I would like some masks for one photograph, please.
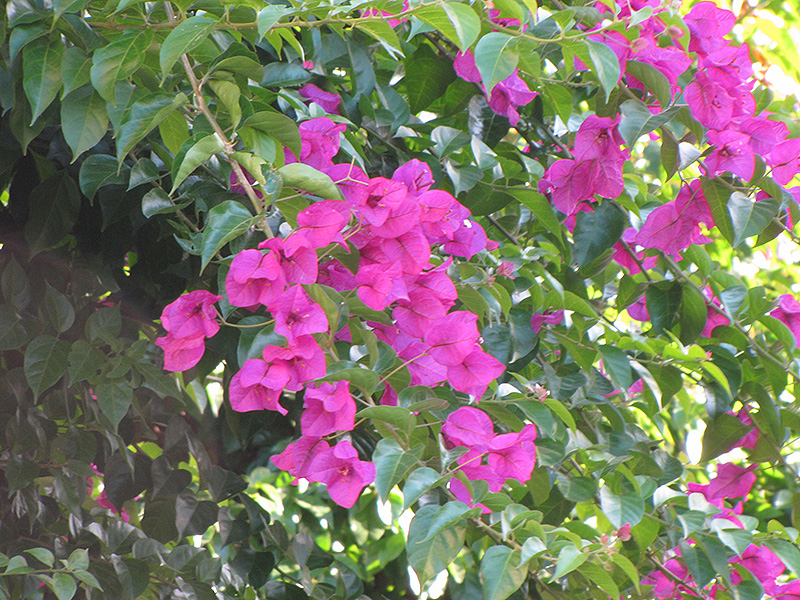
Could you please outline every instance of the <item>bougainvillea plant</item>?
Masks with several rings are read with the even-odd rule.
[[[265,1],[9,0],[2,21],[0,75],[0,410],[4,423],[0,464],[0,599],[377,599],[379,598],[800,600],[800,443],[800,272],[797,268],[800,130],[796,122],[800,67],[791,56],[800,21],[788,3],[723,0]]]

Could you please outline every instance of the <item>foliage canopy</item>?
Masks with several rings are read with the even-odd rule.
[[[800,137],[794,99],[785,90],[800,74],[786,54],[800,26],[787,3],[600,0],[279,1],[9,0],[2,22],[0,76],[0,399],[4,427],[0,465],[0,598],[374,599],[381,598],[633,598],[800,599],[798,460],[800,308],[795,258]]]

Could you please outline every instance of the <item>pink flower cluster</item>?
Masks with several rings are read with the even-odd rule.
[[[449,447],[463,446],[469,450],[457,460],[461,470],[472,481],[482,480],[488,482],[490,491],[498,492],[509,478],[523,483],[529,480],[536,461],[536,448],[534,442],[537,433],[534,425],[528,424],[518,433],[495,434],[493,423],[487,414],[477,408],[469,407],[462,407],[450,414],[442,427],[442,432]],[[466,503],[471,503],[471,495],[462,482],[455,478],[450,481],[450,489],[458,499]]]
[[[575,137],[574,159],[561,159],[552,164],[539,184],[540,191],[549,193],[556,208],[563,213],[570,216],[588,207],[579,207],[582,202],[594,199],[595,194],[608,198],[617,198],[624,189],[622,170],[623,164],[629,156],[629,151],[621,149],[623,141],[617,129],[619,118],[612,119],[591,115],[581,125]]]
[[[695,5],[684,19],[691,33],[689,49],[697,53],[699,69],[692,83],[686,86],[684,96],[695,119],[709,129],[708,139],[715,149],[705,160],[705,165],[711,175],[728,171],[748,181],[753,177],[757,155],[762,157],[768,166],[772,168],[772,178],[781,185],[789,183],[800,169],[800,139],[787,139],[789,132],[784,122],[770,120],[767,116],[755,116],[756,102],[751,92],[753,81],[752,61],[747,45],[735,47],[724,38],[734,26],[736,19],[731,11],[718,8],[714,2],[704,1]]]
[[[789,294],[784,294],[779,297],[779,304],[774,310],[770,312],[770,316],[774,317],[786,325],[791,331],[795,338],[796,346],[800,349],[800,305],[794,297]]]
[[[333,163],[344,126],[322,117],[300,124],[302,146],[299,158],[287,150],[287,163],[301,161],[330,176],[338,186],[344,200],[322,199],[297,214],[297,228],[286,237],[265,240],[257,248],[244,250],[234,257],[225,280],[226,296],[231,305],[253,311],[265,309],[274,318],[274,331],[286,339],[285,345],[266,345],[260,357],[248,359],[230,381],[229,396],[232,408],[238,411],[268,410],[289,413],[279,402],[284,391],[299,392],[305,390],[300,439],[274,459],[275,464],[298,477],[327,484],[332,499],[343,506],[352,506],[362,489],[374,479],[374,465],[359,460],[353,447],[345,439],[332,448],[323,437],[353,429],[356,406],[346,382],[312,384],[326,374],[326,359],[317,337],[322,334],[349,342],[353,325],[331,332],[327,314],[302,286],[318,283],[356,297],[373,311],[391,311],[391,324],[364,321],[361,325],[393,348],[409,369],[412,385],[438,385],[446,382],[457,391],[480,398],[505,367],[481,348],[476,314],[452,310],[458,295],[447,271],[453,258],[441,264],[431,263],[432,246],[439,246],[444,253],[469,258],[484,249],[496,247],[477,223],[469,220],[470,212],[449,193],[432,189],[433,176],[426,164],[414,159],[397,169],[392,178],[370,178],[355,165]],[[204,339],[219,331],[212,304],[222,298],[202,290],[184,295],[166,308],[161,319],[169,334],[157,342],[166,352],[165,370],[183,370],[195,365],[204,352]],[[331,244],[358,250],[358,267],[352,271],[331,255]],[[382,401],[397,397],[387,384]]]
[[[744,527],[738,516],[742,514],[743,502],[739,501],[733,508],[727,507],[725,501],[735,498],[746,500],[756,480],[756,476],[753,472],[755,464],[745,468],[732,463],[723,463],[718,468],[717,475],[707,484],[688,483],[689,492],[702,494],[704,499],[719,510],[711,519],[725,519],[738,528]],[[800,581],[796,580],[786,584],[780,584],[775,581],[784,573],[785,567],[782,561],[766,547],[750,544],[742,553],[730,559],[730,563],[744,567],[762,584],[765,593],[773,598],[787,600],[800,597]],[[651,592],[654,598],[662,599],[706,597],[715,599],[720,586],[714,583],[705,590],[700,590],[686,567],[680,560],[680,549],[675,549],[673,556],[662,565],[672,576],[660,571],[654,571],[642,580],[642,584],[654,586]],[[731,569],[731,583],[735,585],[742,581],[742,577],[735,569]],[[689,538],[689,544],[695,543]]]
[[[516,126],[519,121],[518,107],[526,105],[534,100],[537,93],[530,90],[526,83],[517,74],[516,68],[513,74],[496,84],[487,98],[489,105],[494,112],[507,118],[512,126]],[[458,76],[469,82],[481,84],[482,78],[476,65],[474,56],[471,51],[458,52],[453,65]]]
[[[198,290],[183,295],[166,307],[161,314],[162,325],[169,334],[156,340],[156,344],[164,350],[165,356],[164,369],[172,371],[185,371],[198,363],[205,351],[205,339],[214,336],[219,330],[219,324],[215,321],[217,314],[212,304],[223,298],[204,290]]]

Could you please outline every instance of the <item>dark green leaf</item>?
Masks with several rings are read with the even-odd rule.
[[[183,21],[171,31],[161,46],[159,59],[162,78],[167,76],[175,63],[183,54],[187,54],[199,46],[208,36],[214,28],[216,22],[210,14],[196,15]]]
[[[673,108],[655,114],[640,100],[631,99],[626,101],[619,107],[622,115],[618,129],[627,145],[632,147],[639,138],[661,127],[673,119],[679,108]]]
[[[91,82],[90,75],[92,60],[85,51],[76,46],[71,46],[65,50],[62,63],[62,79],[63,85],[62,98],[71,92]]]
[[[130,383],[123,379],[122,380],[110,381],[104,380],[98,383],[94,390],[99,405],[102,411],[112,424],[112,428],[115,432],[119,423],[126,414],[132,403],[133,397],[133,390]]]
[[[117,134],[117,159],[120,164],[137,143],[160,124],[172,113],[187,102],[187,97],[182,92],[175,95],[169,95],[162,93],[154,93],[135,103],[131,106],[127,116]]]
[[[78,217],[80,206],[80,198],[76,185],[67,171],[60,171],[35,188],[31,193],[31,201],[30,216],[25,229],[25,236],[33,255],[60,243],[65,235],[71,231]]]
[[[733,190],[719,180],[706,177],[701,177],[702,188],[716,226],[728,242],[732,244],[736,235],[733,226],[727,206]]]
[[[405,81],[410,111],[415,114],[422,110],[429,108],[432,103],[443,95],[456,76],[451,63],[433,52],[428,45],[421,45],[405,62]]]
[[[0,351],[15,350],[19,349],[28,341],[29,337],[22,323],[11,307],[6,305],[0,305]]]
[[[453,2],[435,6],[428,6],[421,10],[415,12],[414,16],[443,34],[463,51],[472,46],[480,34],[480,20],[477,15],[468,5]]]
[[[603,358],[603,366],[605,370],[614,382],[623,390],[627,390],[633,384],[631,366],[629,357],[625,352],[613,346],[605,345],[599,348],[601,354]]]
[[[680,322],[681,330],[680,339],[685,344],[693,343],[704,329],[707,321],[708,311],[708,307],[705,299],[703,295],[692,287],[688,285],[683,291],[680,312],[681,310]]]
[[[68,358],[68,364],[69,382],[71,386],[78,382],[93,378],[103,368],[106,358],[102,351],[82,339],[73,342]]]
[[[216,503],[205,500],[199,501],[192,495],[187,493],[183,493],[177,497],[176,506],[176,524],[179,538],[191,535],[202,535],[212,525],[217,522],[218,507]]]
[[[722,413],[717,415],[706,427],[703,437],[701,462],[705,462],[711,460],[728,451],[752,429],[752,426],[745,425],[736,417],[730,414]]]
[[[733,238],[732,245],[736,247],[749,237],[760,234],[770,223],[776,215],[780,204],[778,200],[768,197],[757,201],[753,201],[745,195],[739,192],[734,192],[730,197],[727,204],[733,230]]]
[[[30,122],[31,126],[56,97],[62,86],[62,64],[64,52],[64,47],[60,39],[51,41],[46,38],[39,38],[29,43],[22,51],[24,72],[23,79],[23,88],[30,103],[32,116]]]
[[[106,109],[106,103],[91,86],[86,85],[68,94],[62,101],[61,112],[62,130],[65,138],[73,154],[73,163],[84,152],[95,146],[104,136],[108,128],[108,115]]]
[[[221,203],[209,211],[206,228],[205,226],[201,240],[201,272],[207,266],[214,256],[218,252],[229,242],[244,233],[257,218],[252,215],[249,210],[238,202],[229,200]]]
[[[573,235],[575,242],[573,257],[580,268],[589,264],[617,243],[621,237],[622,233],[629,224],[627,216],[614,202],[605,201],[592,212],[582,212],[578,213]]]
[[[72,305],[66,297],[48,284],[46,284],[46,290],[42,307],[43,312],[48,321],[58,333],[62,333],[68,330],[74,322],[75,318],[75,311]]]
[[[28,346],[25,352],[24,367],[25,376],[32,389],[35,398],[39,397],[43,391],[55,384],[64,374],[64,367],[67,363],[70,347],[70,343],[63,340],[59,340],[51,336],[41,336],[34,339]]]
[[[114,106],[118,106],[115,91],[117,83],[130,77],[141,65],[145,58],[145,52],[149,47],[153,39],[153,29],[146,29],[141,31],[133,30],[127,30],[109,44],[95,51],[93,57],[93,64],[90,71],[91,82],[100,95]]]
[[[221,152],[225,149],[223,142],[216,134],[210,134],[200,139],[187,150],[181,161],[176,158],[173,168],[173,186],[170,194],[174,193],[178,187],[194,170],[207,161],[215,154]]]
[[[671,327],[678,310],[681,305],[683,293],[683,288],[679,282],[671,281],[664,281],[650,284],[647,288],[646,293],[646,304],[654,332],[657,334]]]
[[[83,163],[79,174],[79,184],[82,191],[91,201],[99,188],[105,185],[128,185],[129,168],[125,164],[118,172],[119,166],[116,160],[112,156],[106,155],[96,154],[88,157]]]

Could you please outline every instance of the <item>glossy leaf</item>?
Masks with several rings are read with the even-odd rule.
[[[216,21],[208,14],[192,16],[183,21],[172,30],[166,38],[161,46],[159,57],[159,61],[162,78],[167,76],[176,62],[180,59],[181,55],[190,53],[204,41],[215,27]]]

